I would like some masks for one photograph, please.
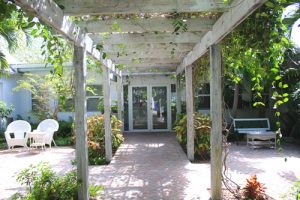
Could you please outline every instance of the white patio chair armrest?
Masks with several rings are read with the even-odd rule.
[[[12,132],[5,131],[4,134],[6,138],[11,139],[10,133]]]

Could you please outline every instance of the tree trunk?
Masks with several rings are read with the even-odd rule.
[[[234,96],[232,108],[232,117],[235,118],[236,118],[239,100],[239,84],[236,83],[234,87]]]

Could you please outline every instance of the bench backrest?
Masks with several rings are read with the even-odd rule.
[[[241,133],[244,131],[266,131],[270,130],[270,126],[269,119],[267,118],[237,118],[233,120],[234,126],[234,130],[240,133]]]

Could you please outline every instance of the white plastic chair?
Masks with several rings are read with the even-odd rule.
[[[22,146],[27,148],[28,132],[32,131],[31,130],[31,126],[27,121],[21,120],[18,120],[14,121],[8,125],[6,130],[5,132],[5,136],[7,143],[9,149],[13,149],[16,146]],[[14,137],[12,139],[11,135],[12,133]]]
[[[51,148],[51,147],[52,141],[56,147],[57,146],[53,138],[54,133],[57,131],[58,131],[59,125],[57,121],[53,119],[46,119],[39,123],[39,124],[36,130],[33,131],[35,131],[46,132],[45,143],[46,144]]]

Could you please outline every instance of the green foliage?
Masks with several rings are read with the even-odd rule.
[[[59,125],[59,129],[58,130],[55,134],[54,136],[67,137],[68,137],[72,136],[73,128],[72,126],[73,122],[59,121],[58,120]]]
[[[195,113],[194,116],[195,141],[194,146],[195,144],[195,156],[196,158],[205,159],[209,156],[210,148],[210,133],[211,125],[210,118],[207,116],[200,113]],[[186,149],[187,139],[187,115],[183,114],[179,114],[179,119],[175,122],[175,126],[174,129],[176,132],[176,136],[180,144]]]
[[[24,196],[20,194],[16,194],[13,199],[36,200],[47,200],[54,199],[59,200],[76,199],[78,187],[79,185],[77,181],[77,177],[75,171],[68,172],[63,176],[56,174],[50,167],[48,163],[41,163],[36,166],[31,165],[27,168],[23,169],[17,176],[17,181],[22,185],[26,185],[26,192],[27,192]]]
[[[98,196],[100,191],[103,191],[104,189],[105,188],[101,185],[95,185],[91,184],[89,187],[90,197],[94,198]]]
[[[5,102],[4,101],[0,101],[0,118],[8,117],[14,110],[14,109],[13,105],[7,106]]]
[[[298,179],[299,180],[295,181],[293,185],[286,194],[282,195],[282,197],[280,198],[285,199],[291,199],[300,200],[300,180]]]
[[[0,1],[0,36],[7,42],[9,50],[13,51],[17,48],[20,34],[23,33],[27,34],[26,33],[27,29],[31,28],[32,23],[31,25],[28,21],[29,21],[28,18],[24,17],[25,16],[24,12],[20,9],[17,9],[16,5],[8,1]],[[5,70],[9,68],[9,66],[5,57],[4,53],[0,51],[0,75],[3,75],[4,71]]]
[[[102,115],[96,115],[88,118],[87,122],[88,126],[88,147],[89,161],[91,165],[105,164],[105,137],[104,120],[104,116]],[[116,116],[112,115],[111,117],[112,137],[112,145],[113,151],[114,153],[124,140],[121,130],[121,126],[122,122],[118,120]]]
[[[299,101],[300,99],[300,82],[298,82],[294,87],[294,91],[292,92],[291,97],[292,97],[294,101]]]
[[[242,190],[242,195],[244,200],[266,200],[267,198],[265,192],[266,187],[261,183],[258,180],[257,182],[257,177],[255,174],[245,181],[247,181],[247,182],[245,186]]]
[[[43,44],[41,47],[44,58],[46,65],[52,65],[54,68],[54,72],[59,75],[62,75],[63,71],[63,67],[62,65],[64,61],[70,59],[72,55],[71,46],[69,42],[63,38],[50,28],[37,20],[37,18],[24,12],[13,3],[10,1],[0,1],[0,35],[7,41],[9,49],[16,49],[18,45],[18,40],[20,37],[20,32],[25,33],[26,38],[35,37],[35,38],[42,37],[43,39]],[[2,73],[4,68],[8,68],[7,62],[4,57],[2,52],[0,52],[0,68]]]
[[[74,145],[74,138],[69,136],[65,137],[56,136],[54,140],[56,141],[54,142],[58,145],[56,146],[70,146]]]
[[[33,107],[32,114],[40,120],[50,117],[57,120],[57,113],[65,108],[67,99],[72,98],[74,95],[73,79],[71,73],[71,79],[64,76],[60,76],[56,74],[41,75],[33,74],[25,74],[23,79],[17,81],[18,85],[13,91],[18,91],[22,89],[29,91],[32,95],[32,97],[35,101]],[[53,110],[50,100],[54,100],[58,99],[58,102],[54,105],[55,107]]]

